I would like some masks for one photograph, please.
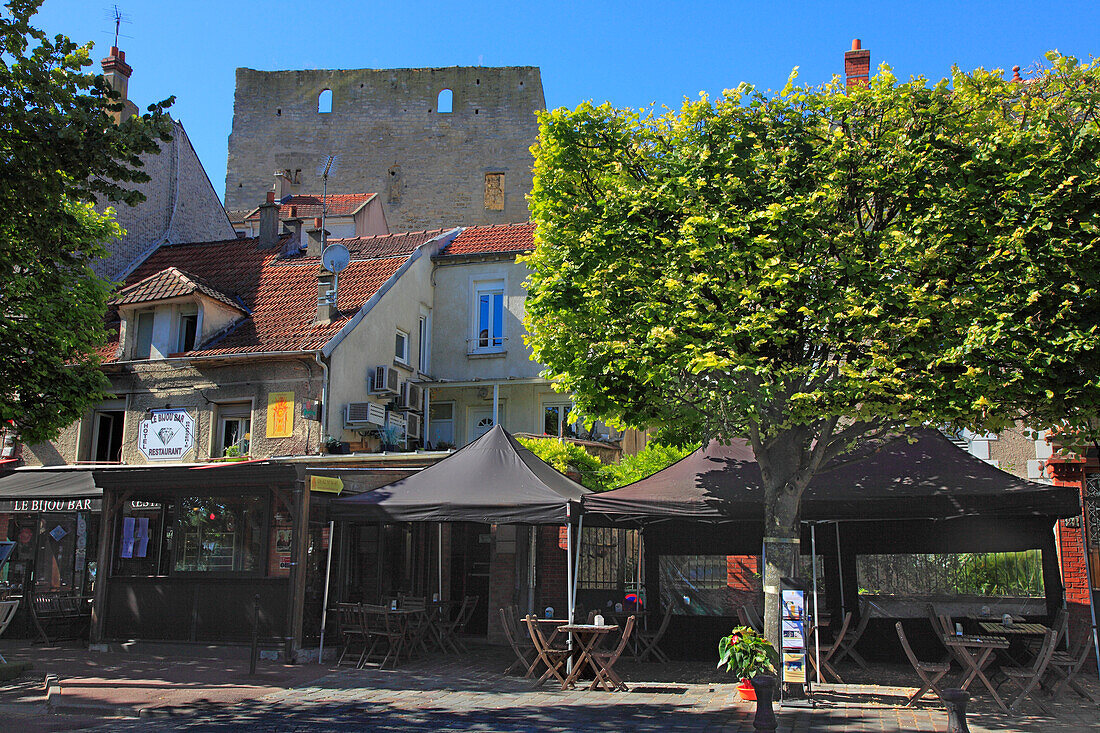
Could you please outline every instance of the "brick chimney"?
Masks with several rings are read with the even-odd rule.
[[[852,49],[844,54],[844,59],[846,82],[846,87],[849,88],[857,85],[866,87],[869,83],[870,59],[870,52],[861,48],[861,39],[852,39]]]
[[[286,196],[296,193],[296,186],[288,171],[276,171],[274,175],[274,191],[276,200],[280,201]]]
[[[275,195],[273,191],[268,191],[265,203],[259,207],[260,220],[257,246],[262,249],[268,249],[275,246],[279,237],[279,221],[278,217],[279,205],[275,203]]]
[[[284,221],[284,233],[290,233],[291,236],[283,252],[290,255],[298,255],[303,247],[303,219],[295,217]],[[295,207],[291,207],[291,217],[296,214]]]
[[[317,310],[315,320],[316,323],[328,323],[332,321],[337,312],[336,307],[334,302],[330,301],[329,293],[333,290],[334,280],[335,275],[321,267],[318,272],[318,291]]]
[[[124,119],[128,119],[132,116],[138,114],[138,110],[135,104],[128,99],[128,81],[132,73],[132,69],[125,61],[125,53],[113,45],[110,50],[110,55],[101,61],[103,74],[110,87],[120,95],[120,100],[123,104],[123,109],[117,112],[110,113],[116,124]]]

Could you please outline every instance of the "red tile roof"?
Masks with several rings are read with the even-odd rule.
[[[233,297],[222,292],[202,279],[181,270],[173,266],[157,272],[134,284],[121,289],[112,300],[113,305],[125,305],[152,302],[190,295],[198,292],[244,312],[242,304]]]
[[[180,244],[161,247],[127,278],[127,286],[122,292],[145,292],[144,284],[179,278],[171,271],[186,267],[188,277],[244,305],[249,311],[224,335],[186,355],[197,356],[317,350],[332,338],[401,266],[411,253],[410,241],[427,241],[439,233],[426,232],[363,238],[372,240],[369,259],[353,253],[352,263],[339,274],[338,317],[328,324],[316,324],[318,257],[281,258],[281,253],[290,239],[286,234],[273,249],[260,250],[252,238],[206,243]],[[114,331],[111,342],[98,351],[105,362],[115,361],[118,350],[118,324],[116,320],[108,326]]]
[[[327,243],[340,243],[347,247],[352,258],[367,258],[410,253],[422,244],[449,230],[438,229],[427,231],[400,233],[394,234],[365,236],[350,238],[328,238]]]
[[[279,220],[295,218],[308,219],[322,217],[322,199],[321,195],[303,194],[285,196],[280,202],[279,213]],[[375,193],[363,193],[359,194],[331,194],[327,196],[327,216],[349,216],[354,214],[364,205],[378,195]],[[245,220],[258,220],[260,215],[257,207],[249,213]],[[296,208],[292,215],[291,207]]]
[[[467,227],[446,247],[439,253],[440,257],[487,253],[512,253],[529,251],[534,249],[533,237],[535,225],[531,223],[511,224]]]

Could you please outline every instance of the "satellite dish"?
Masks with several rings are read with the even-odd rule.
[[[322,255],[322,263],[327,270],[333,273],[338,273],[347,267],[350,261],[350,254],[348,249],[342,244],[332,244],[327,247]]]

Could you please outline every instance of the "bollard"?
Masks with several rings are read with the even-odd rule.
[[[757,731],[776,731],[778,722],[773,712],[773,701],[777,677],[773,675],[756,675],[749,680],[756,694],[756,710],[753,722],[753,728]]]
[[[258,655],[258,638],[259,610],[260,594],[256,592],[253,601],[252,627],[249,670],[249,675],[255,675],[256,671]]]
[[[966,719],[966,710],[970,695],[964,690],[953,688],[943,689],[942,698],[948,712],[948,733],[970,733]]]

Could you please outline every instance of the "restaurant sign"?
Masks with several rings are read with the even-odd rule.
[[[72,499],[21,499],[0,501],[0,512],[59,512],[100,511],[102,507],[102,500],[97,498],[74,498]]]
[[[180,409],[152,410],[150,417],[140,423],[138,434],[138,449],[148,460],[179,460],[194,447],[195,420],[186,410]]]

